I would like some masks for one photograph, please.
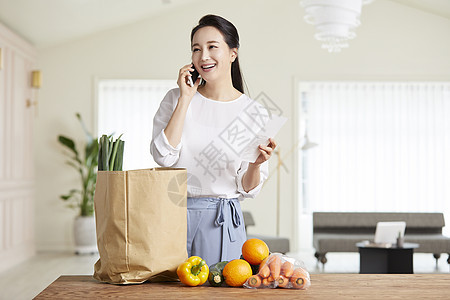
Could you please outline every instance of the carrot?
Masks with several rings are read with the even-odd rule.
[[[294,270],[291,278],[290,279],[291,284],[292,282],[292,287],[298,289],[304,289],[308,287],[309,283],[308,273],[302,268],[300,267]]]
[[[278,287],[285,288],[286,288],[289,282],[289,279],[282,275],[281,274],[277,281],[278,283]]]
[[[292,276],[293,272],[293,264],[288,261],[286,261],[282,264],[281,269],[281,274],[288,278]]]
[[[281,263],[281,259],[279,255],[273,255],[273,257],[270,262],[269,265],[272,277],[276,280],[278,279],[280,275]]]
[[[262,281],[262,285],[267,286],[268,286],[272,283],[268,281],[268,278],[263,278]]]
[[[304,289],[308,282],[308,279],[302,274],[298,276],[292,276],[290,279],[291,284],[292,282],[292,287],[298,289]]]
[[[260,272],[261,270],[261,268],[266,265],[266,263],[268,259],[270,256],[268,256],[260,263],[259,270]]]
[[[267,279],[270,284],[272,282],[276,280],[271,276],[273,275],[270,275]]]
[[[262,266],[259,272],[259,274],[262,278],[266,278],[269,277],[270,273],[270,270],[268,266],[267,265],[263,265],[265,266]]]
[[[248,282],[247,280],[249,286],[252,287],[256,288],[261,286],[261,280],[260,276],[256,275],[251,276],[248,280]]]

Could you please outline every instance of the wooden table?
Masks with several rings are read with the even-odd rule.
[[[119,286],[98,282],[90,276],[61,276],[34,299],[81,299],[104,298],[143,299],[209,299],[242,298],[275,299],[275,297],[282,299],[394,299],[450,299],[450,274],[311,274],[312,286],[307,290],[267,289],[255,289],[224,287],[217,288],[205,285],[196,287],[185,286],[178,282],[164,283],[147,283],[136,285]]]

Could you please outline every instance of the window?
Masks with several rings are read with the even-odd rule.
[[[302,182],[303,188],[303,210],[308,212],[317,211],[343,211],[444,212],[446,221],[450,221],[450,83],[446,82],[310,82],[301,84],[300,95],[309,139],[319,145],[302,152],[304,165]]]
[[[115,139],[122,133],[121,139],[125,141],[123,170],[139,169],[153,167],[157,166],[150,153],[150,143],[152,136],[153,117],[158,109],[161,102],[167,91],[177,86],[175,81],[169,80],[99,80],[98,85],[98,136],[114,134]]]

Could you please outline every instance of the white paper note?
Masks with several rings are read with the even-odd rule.
[[[279,131],[288,119],[286,117],[280,116],[272,115],[268,122],[265,125],[256,135],[256,136],[246,147],[246,148],[241,155],[241,159],[245,161],[252,162],[256,161],[260,153],[259,149],[259,145],[263,144],[264,145],[269,145],[269,138],[274,138]]]

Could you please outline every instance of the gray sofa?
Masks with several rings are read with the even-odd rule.
[[[359,252],[356,243],[366,240],[373,241],[377,222],[384,221],[406,221],[405,242],[418,243],[419,247],[413,251],[417,253],[432,253],[436,259],[436,265],[442,252],[449,254],[447,261],[450,265],[450,238],[442,235],[442,229],[445,225],[443,213],[346,213],[324,212],[313,212],[313,243],[315,250],[315,257],[324,265],[327,261],[326,254],[329,252]]]
[[[290,248],[289,239],[280,237],[261,235],[249,235],[248,233],[247,237],[248,239],[253,238],[258,238],[264,241],[268,246],[271,252],[274,253],[276,252],[285,254],[285,253],[289,252]],[[250,212],[246,211],[243,211],[244,221],[246,229],[247,232],[247,226],[254,226],[255,224],[254,220]]]

